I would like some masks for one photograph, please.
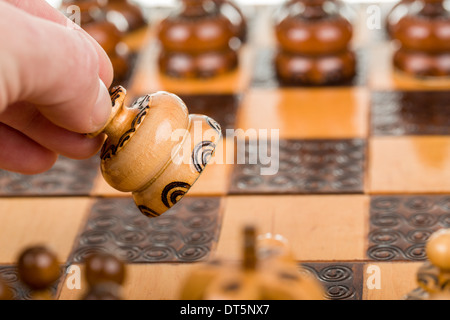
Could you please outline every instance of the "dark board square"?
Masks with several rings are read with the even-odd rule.
[[[220,124],[222,129],[222,133],[225,137],[225,129],[235,129],[236,116],[241,100],[241,95],[223,94],[210,94],[192,95],[180,94],[179,96],[185,103],[188,108],[190,114],[202,114],[210,117]]]
[[[30,289],[24,284],[20,280],[18,273],[17,266],[0,266],[0,279],[10,288],[13,293],[13,300],[33,300],[32,293],[31,289]],[[66,269],[62,267],[61,270],[61,276],[59,280],[54,283],[50,290],[51,295],[56,298],[58,286],[60,282],[64,279],[63,271]]]
[[[363,263],[340,263],[336,262],[330,263],[326,262],[320,263],[303,263],[300,265],[301,269],[314,275],[319,280],[323,287],[325,294],[324,298],[328,300],[362,300],[363,282]]]
[[[87,222],[76,244],[76,248],[71,256],[70,260],[75,263],[83,262],[85,257],[94,252],[109,252],[115,254],[128,263],[153,262],[187,262],[200,261],[207,258],[213,245],[218,241],[221,222],[220,204],[221,200],[217,197],[206,198],[188,197],[181,201],[162,216],[151,219],[141,214],[131,198],[118,198],[100,199],[94,204]]]
[[[52,169],[44,173],[35,175],[24,175],[7,171],[0,170],[0,196],[89,196],[95,179],[99,172],[99,165],[100,161],[98,155],[86,160],[74,160],[63,157],[59,157]]]
[[[262,164],[260,154],[265,142],[259,141],[257,147],[250,148],[250,142],[245,142],[245,150],[238,147],[236,163],[232,174],[230,192],[232,194],[301,194],[305,193],[312,194],[341,193],[364,193],[364,171],[366,155],[366,142],[361,139],[345,139],[343,140],[279,140],[279,148],[274,147],[274,155],[270,152],[272,142],[267,143],[269,152],[267,158],[272,159],[272,164]],[[277,159],[279,159],[278,171],[274,174],[263,173],[263,169],[272,166],[275,173]],[[238,164],[244,160],[244,164]]]
[[[254,66],[252,74],[251,87],[256,88],[277,88],[300,87],[302,86],[283,83],[278,79],[274,60],[277,50],[276,48],[259,48],[256,53]],[[367,63],[368,59],[367,50],[363,49],[359,49],[355,51],[357,61],[356,70],[356,75],[349,81],[330,86],[334,87],[347,86],[362,86],[366,84],[367,80],[368,67]]]
[[[370,210],[370,229],[368,242],[369,246],[367,253],[369,259],[380,261],[410,260],[415,261],[421,261],[426,259],[425,246],[428,239],[432,233],[442,228],[450,228],[450,196],[424,195],[398,196],[385,195],[387,196],[377,196],[371,197]]]
[[[450,92],[446,91],[380,91],[378,92],[373,92],[371,98],[371,133],[376,136],[405,135],[450,135]]]

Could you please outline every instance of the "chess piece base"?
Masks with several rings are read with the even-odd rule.
[[[355,54],[349,50],[336,55],[314,56],[297,55],[281,51],[276,56],[275,61],[277,76],[282,83],[296,85],[331,85],[346,82],[352,79],[356,72],[356,61]]]

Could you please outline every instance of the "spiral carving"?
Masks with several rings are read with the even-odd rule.
[[[191,185],[187,183],[183,182],[176,181],[167,185],[164,189],[161,196],[162,201],[164,205],[168,208],[170,208],[178,202],[187,192],[191,187]]]

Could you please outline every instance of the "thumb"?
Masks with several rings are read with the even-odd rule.
[[[111,102],[108,91],[99,77],[99,57],[94,46],[79,29],[69,28],[53,22],[33,16],[6,3],[0,2],[0,11],[2,15],[0,22],[0,33],[7,38],[0,43],[0,112],[10,104],[20,101],[26,101],[35,104],[41,113],[56,125],[74,132],[86,133],[95,131],[101,128],[108,119],[111,109]],[[10,25],[15,27],[14,33],[10,33]]]

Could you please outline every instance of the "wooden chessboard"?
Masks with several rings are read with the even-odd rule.
[[[129,195],[115,191],[107,185],[100,174],[98,157],[81,162],[60,157],[52,171],[36,176],[26,176],[0,171],[0,275],[12,284],[18,299],[29,299],[29,292],[18,283],[14,264],[19,253],[28,245],[45,244],[57,253],[62,266],[79,265],[83,271],[83,258],[92,251],[111,250],[127,261],[127,276],[124,292],[125,299],[177,299],[183,280],[195,266],[213,256],[233,260],[241,259],[241,232],[244,225],[253,223],[260,234],[269,232],[280,234],[289,240],[298,263],[315,273],[326,289],[326,298],[363,300],[400,299],[416,287],[415,274],[425,258],[424,243],[432,231],[450,226],[450,98],[449,83],[413,80],[395,73],[390,65],[393,47],[381,29],[370,30],[366,25],[366,6],[354,4],[352,9],[356,12],[354,46],[359,58],[358,75],[352,83],[342,86],[314,88],[280,86],[275,76],[272,62],[275,46],[271,21],[272,7],[243,7],[250,24],[249,42],[241,49],[239,69],[225,76],[204,81],[173,80],[159,74],[155,61],[159,50],[153,31],[158,19],[168,10],[153,10],[150,28],[132,35],[127,39],[137,55],[134,71],[126,83],[130,99],[159,90],[169,91],[180,95],[185,101],[191,113],[207,114],[217,120],[224,129],[280,129],[279,172],[271,176],[260,176],[261,164],[226,164],[234,160],[235,139],[225,136],[215,154],[216,163],[208,166],[187,197],[160,218],[149,219],[140,214]],[[59,299],[79,299],[86,287],[70,290],[64,275],[54,290]],[[374,269],[380,272],[380,288],[371,288],[366,283]]]

